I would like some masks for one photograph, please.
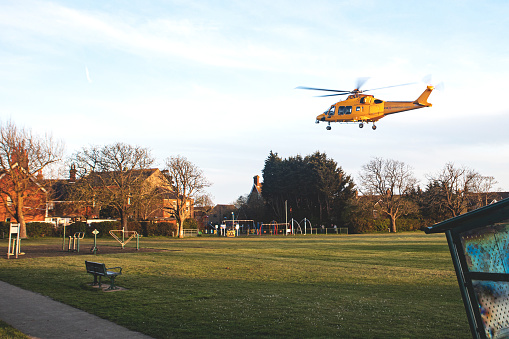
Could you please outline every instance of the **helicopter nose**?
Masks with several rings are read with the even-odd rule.
[[[317,116],[316,119],[317,123],[319,121],[325,121],[325,115],[323,114],[321,114]]]

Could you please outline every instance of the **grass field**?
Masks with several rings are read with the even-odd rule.
[[[315,338],[320,337],[363,338],[470,338],[469,329],[445,236],[419,233],[400,234],[305,236],[232,238],[204,237],[183,239],[143,238],[140,246],[168,250],[163,252],[84,255],[16,259],[12,260],[0,259],[0,280],[37,292],[156,338],[190,337],[194,338],[259,337]],[[84,260],[104,262],[109,266],[123,266],[123,274],[117,280],[117,284],[129,290],[107,294],[87,285],[93,280],[85,271]],[[22,241],[22,250],[29,253],[31,246],[54,244],[56,251],[61,250],[61,239],[33,239]],[[115,244],[109,240],[98,240],[99,247]],[[92,241],[84,239],[80,248],[90,248]],[[7,250],[7,240],[0,240],[0,248]]]

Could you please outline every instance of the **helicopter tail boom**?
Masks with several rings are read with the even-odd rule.
[[[427,107],[431,107],[432,105],[432,104],[427,102],[427,100],[434,88],[433,86],[427,86],[426,90],[414,101],[414,104],[416,104]]]

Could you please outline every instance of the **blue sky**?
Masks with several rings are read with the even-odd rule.
[[[324,152],[356,179],[362,166],[374,157],[390,158],[403,161],[412,167],[424,186],[427,174],[436,173],[448,162],[466,166],[497,179],[499,188],[509,191],[509,176],[505,173],[509,163],[507,84],[509,69],[509,3],[502,1],[225,1],[18,1],[0,0],[0,118],[27,127],[40,134],[49,133],[65,142],[68,156],[83,146],[108,144],[119,141],[150,148],[161,168],[167,156],[183,155],[200,167],[213,185],[209,189],[215,203],[229,203],[250,191],[254,174],[260,174],[270,150],[284,157]],[[444,83],[444,91],[434,91],[429,98],[434,107],[393,115],[378,122],[376,131],[351,125],[332,124],[332,131],[325,131],[325,124],[314,124],[315,117],[333,103],[335,99],[314,97],[317,93],[294,89],[303,86],[349,90],[355,86],[357,77],[372,77],[363,87],[369,89],[422,80],[427,74],[432,74],[431,84]],[[376,97],[385,100],[415,100],[427,85],[421,81],[415,85],[372,92]]]

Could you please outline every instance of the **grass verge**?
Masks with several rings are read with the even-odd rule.
[[[0,338],[7,339],[29,339],[29,337],[6,323],[0,320]]]

